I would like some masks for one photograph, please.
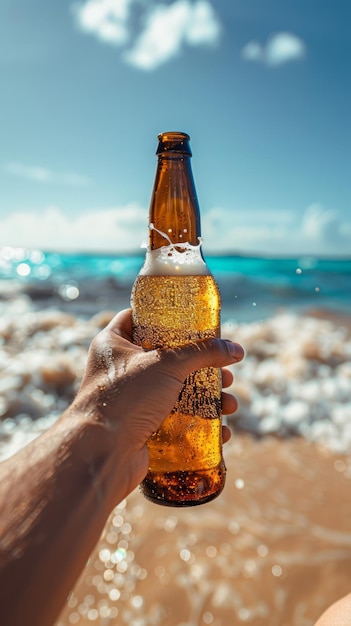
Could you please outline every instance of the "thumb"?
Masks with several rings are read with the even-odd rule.
[[[240,344],[224,339],[211,338],[197,342],[193,342],[173,349],[166,349],[159,352],[161,360],[172,370],[172,374],[182,382],[190,372],[207,367],[213,367],[218,368],[232,364],[241,361],[244,356],[244,350]]]

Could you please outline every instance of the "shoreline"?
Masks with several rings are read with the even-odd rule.
[[[15,307],[19,302],[24,307],[39,313],[46,310],[55,310],[67,313],[86,319],[108,310],[117,312],[122,308],[129,308],[133,280],[120,281],[117,277],[110,276],[104,278],[98,277],[86,279],[72,280],[65,279],[62,283],[48,280],[24,281],[18,278],[0,279],[0,308],[6,315],[6,310]],[[222,288],[222,324],[233,322],[243,324],[264,321],[273,316],[289,313],[301,316],[309,316],[321,319],[329,319],[337,323],[350,324],[349,305],[351,308],[351,295],[349,303],[322,297],[320,304],[309,299],[307,294],[299,299],[287,300],[283,297],[258,303],[250,301],[253,297],[244,292],[241,296],[226,294],[226,287]]]

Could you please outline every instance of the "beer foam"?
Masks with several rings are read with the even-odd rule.
[[[166,245],[154,250],[147,248],[145,260],[143,267],[140,272],[141,275],[209,275],[210,272],[202,256],[201,248],[202,244],[202,238],[198,238],[199,244],[193,245],[188,242],[173,243],[167,234],[155,228],[152,222],[149,226],[150,230],[155,230],[167,240],[169,241],[169,245]]]

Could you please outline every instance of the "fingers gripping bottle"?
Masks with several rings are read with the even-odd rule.
[[[199,208],[190,163],[191,153],[188,134],[178,132],[167,132],[159,135],[157,171],[150,205],[149,243],[144,264],[134,284],[132,292],[133,342],[147,349],[174,347],[207,338],[220,336],[220,294],[214,279],[203,258],[201,248]],[[215,498],[223,489],[225,480],[225,467],[222,455],[221,424],[221,377],[219,368],[205,368],[190,374],[185,381],[177,402],[158,430],[148,439],[149,459],[149,471],[140,487],[146,498],[156,503],[177,507],[203,504]]]

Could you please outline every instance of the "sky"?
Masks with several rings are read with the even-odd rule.
[[[48,250],[84,250],[113,253],[136,252],[147,238],[148,208],[155,174],[157,133],[174,130],[187,132],[191,138],[193,172],[200,205],[204,251],[275,255],[351,255],[351,73],[350,0],[299,0],[62,0],[56,3],[45,0],[1,0],[0,15],[0,245]]]

